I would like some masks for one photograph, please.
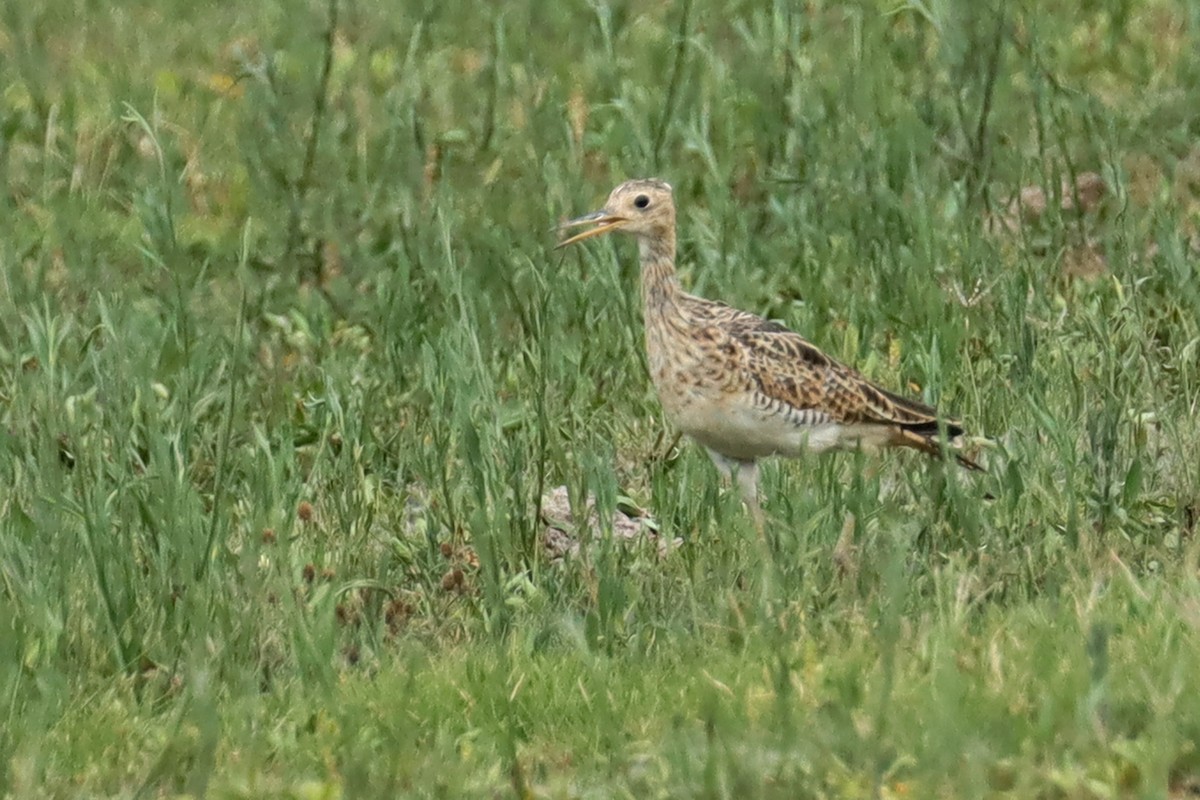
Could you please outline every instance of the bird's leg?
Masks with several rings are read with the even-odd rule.
[[[758,486],[758,466],[754,460],[739,460],[731,459],[710,449],[709,454],[718,470],[725,478],[736,480],[742,500],[750,512],[756,529],[760,536],[765,535],[765,518],[759,501]]]
[[[758,488],[758,467],[756,461],[739,462],[735,474],[743,500],[750,512],[760,538],[765,535],[765,518],[759,501]]]

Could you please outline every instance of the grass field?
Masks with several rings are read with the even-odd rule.
[[[213,3],[28,0],[0,11],[0,797],[390,798],[394,797],[1181,798],[1200,791],[1200,139],[1200,5],[1160,0],[999,4],[960,2],[405,2]],[[596,208],[618,180],[652,174],[676,186],[683,279],[695,292],[779,319],[873,378],[940,405],[993,442],[976,446],[989,471],[977,477],[909,453],[833,456],[767,466],[768,543],[695,445],[673,442],[645,373],[635,247],[619,240],[553,252],[555,222]],[[559,523],[579,552],[551,560],[544,520],[559,486],[578,508],[593,496],[600,525]],[[652,530],[628,541],[612,531],[636,507],[653,517]]]

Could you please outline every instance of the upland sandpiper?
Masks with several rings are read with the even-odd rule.
[[[949,440],[964,433],[961,423],[938,417],[935,408],[882,389],[851,368],[834,360],[801,336],[776,323],[718,302],[692,296],[681,289],[675,268],[676,216],[671,185],[659,179],[630,180],[616,187],[601,210],[566,222],[562,227],[593,226],[560,242],[559,247],[611,232],[633,233],[639,245],[646,346],[652,380],[669,419],[684,433],[706,448],[719,471],[737,484],[760,532],[764,522],[758,495],[758,459],[769,456],[797,457],[804,453],[856,448],[907,447],[943,458],[942,429]],[[981,469],[974,461],[951,449],[958,463],[971,470]]]

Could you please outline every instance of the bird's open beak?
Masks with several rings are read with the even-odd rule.
[[[560,231],[571,228],[589,224],[597,226],[569,237],[556,245],[556,249],[590,238],[610,232],[620,227],[628,221],[624,218],[602,210],[567,221],[558,227]]]

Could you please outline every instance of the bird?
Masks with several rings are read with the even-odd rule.
[[[766,526],[759,493],[759,460],[771,456],[790,458],[827,451],[908,447],[942,459],[948,451],[963,468],[981,472],[981,466],[954,448],[943,449],[943,432],[948,442],[964,434],[962,422],[940,416],[935,408],[883,388],[778,322],[683,291],[676,270],[676,211],[671,184],[659,179],[633,179],[616,186],[600,210],[563,222],[559,228],[564,237],[557,249],[613,232],[635,236],[640,258],[645,345],[651,379],[667,418],[684,434],[704,447],[724,479],[734,481],[760,535]]]

